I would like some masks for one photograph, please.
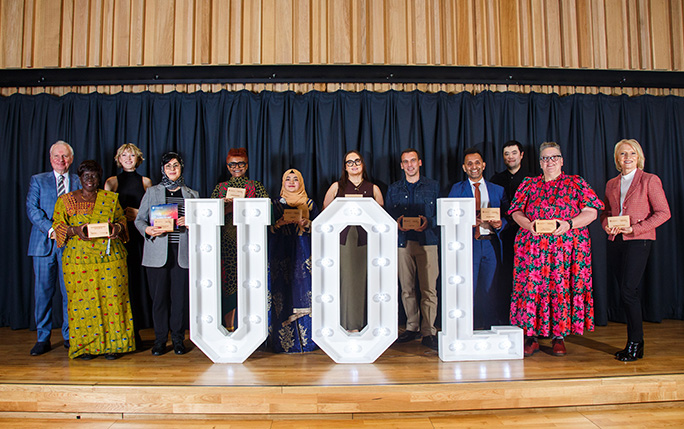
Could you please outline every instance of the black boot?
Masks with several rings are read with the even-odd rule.
[[[636,361],[638,359],[642,358],[644,353],[644,340],[637,342],[628,341],[627,345],[625,350],[621,351],[616,354],[616,358],[621,361],[626,362]]]

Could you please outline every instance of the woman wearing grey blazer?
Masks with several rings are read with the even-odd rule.
[[[185,337],[184,324],[186,319],[188,303],[188,237],[184,213],[184,198],[198,198],[199,194],[185,185],[182,174],[183,162],[181,156],[174,152],[168,152],[161,157],[162,182],[147,189],[141,203],[135,222],[136,227],[144,238],[142,265],[146,268],[151,297],[153,302],[152,311],[155,334],[155,342],[151,351],[154,356],[165,354],[168,335],[170,330],[175,354],[181,354],[187,352],[183,343]],[[157,207],[165,204],[177,204],[177,218],[173,232],[167,232],[162,226],[154,226],[151,217],[151,209],[175,213],[174,206]]]

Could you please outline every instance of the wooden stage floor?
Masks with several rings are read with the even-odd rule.
[[[573,336],[566,339],[568,355],[564,357],[550,356],[549,341],[542,341],[542,351],[525,360],[476,362],[442,362],[436,353],[420,345],[420,341],[393,345],[373,364],[336,364],[321,351],[298,355],[275,354],[258,350],[244,364],[214,364],[188,340],[189,353],[179,357],[170,352],[160,357],[151,356],[149,349],[127,355],[115,361],[108,361],[101,357],[91,361],[69,360],[56,330],[53,334],[53,350],[38,358],[28,354],[35,340],[35,332],[0,328],[0,417],[32,413],[37,416],[66,415],[119,415],[138,418],[181,417],[303,418],[393,415],[406,417],[476,411],[608,406],[651,403],[684,403],[684,361],[684,321],[667,320],[659,324],[645,323],[645,358],[633,363],[624,363],[613,359],[613,353],[625,345],[626,325],[612,323],[584,336]],[[144,330],[142,338],[152,340],[152,330]]]

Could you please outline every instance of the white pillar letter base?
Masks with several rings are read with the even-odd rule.
[[[221,233],[220,229],[224,221],[224,202],[220,199],[186,199],[186,223],[189,227],[190,340],[215,363],[242,363],[266,340],[268,333],[267,296],[267,251],[266,226],[270,224],[270,200],[265,198],[240,198],[233,201],[234,223],[237,227],[237,280],[238,286],[237,329],[231,334],[223,327],[221,305]]]
[[[397,280],[397,224],[372,198],[337,198],[312,222],[312,305],[313,339],[320,348],[337,363],[372,363],[396,340],[398,319]],[[340,259],[339,254],[340,232],[350,225],[361,225],[368,234],[367,257],[367,325],[360,333],[350,333],[340,325]]]
[[[444,198],[437,201],[437,213],[438,223],[441,227],[441,268],[442,290],[442,330],[439,334],[439,356],[442,361],[461,361],[519,359],[523,358],[523,330],[513,326],[492,326],[490,330],[473,332],[473,268],[472,227],[475,223],[475,206],[473,198]]]

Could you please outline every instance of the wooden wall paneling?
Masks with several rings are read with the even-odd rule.
[[[60,42],[59,67],[65,68],[68,67],[72,67],[73,43],[73,33],[74,27],[73,23],[74,11],[73,12],[74,5],[73,0],[64,0],[62,3],[62,10],[60,26],[61,26]]]
[[[24,13],[25,4],[23,0],[5,0],[0,3],[0,68],[18,68],[22,66],[22,37],[17,37],[23,33]]]
[[[210,46],[208,64],[215,64],[226,65],[230,63],[230,47],[232,26],[231,5],[229,0],[215,0],[209,2],[210,12],[210,24],[209,39]]]
[[[576,0],[576,20],[577,48],[577,55],[578,67],[583,68],[594,68],[593,48],[592,7],[593,0]]]
[[[384,12],[386,7],[384,0],[372,0],[367,2],[368,8],[367,16],[368,16],[367,22],[368,30],[367,34],[368,40],[369,64],[385,64],[387,60],[386,51],[387,47],[385,37],[385,17]]]
[[[672,68],[675,70],[684,70],[684,9],[682,0],[672,0],[670,4],[670,20],[672,32],[672,49],[673,57]]]
[[[295,20],[300,18],[293,14],[295,2],[290,0],[275,0],[275,23],[274,27],[275,45],[275,64],[295,64],[293,50],[297,42],[294,38],[296,33],[294,32]]]
[[[90,0],[88,5],[89,9],[88,22],[89,20],[88,32],[86,36],[88,40],[88,49],[87,66],[92,67],[102,65],[102,44],[103,30],[102,26],[103,14],[103,0]]]
[[[333,64],[348,64],[352,62],[352,48],[351,44],[352,40],[352,4],[351,0],[334,0],[327,3],[328,11],[327,10],[328,21],[328,63]],[[384,9],[379,8],[380,15]],[[375,15],[371,19],[376,20]]]
[[[453,49],[448,49],[447,52],[446,64],[451,65],[473,65],[477,64],[476,40],[478,41],[476,33],[473,0],[458,1],[450,6],[453,8],[453,17],[451,21],[456,35],[456,40],[453,41]],[[449,58],[449,53],[453,51],[457,54],[453,58]],[[454,58],[456,62],[453,62]]]
[[[262,9],[261,10],[261,63],[266,64],[273,64],[277,63],[276,58],[276,17],[278,14],[278,21],[282,18],[279,14],[283,12],[276,10],[276,6],[277,0],[261,0]]]
[[[74,0],[73,4],[72,25],[72,31],[71,51],[72,49],[71,64],[72,67],[84,67],[88,65],[89,47],[90,9],[88,0]]]
[[[499,0],[487,0],[485,3],[484,17],[488,37],[486,38],[487,44],[485,51],[486,51],[487,65],[501,65],[501,32],[500,34],[501,18],[499,8]]]
[[[529,0],[521,0],[518,2],[519,10],[518,16],[519,28],[520,63],[521,66],[531,66],[533,63],[533,48],[532,13]]]
[[[592,10],[591,14],[592,18],[592,36],[593,42],[592,46],[593,56],[593,67],[596,68],[603,69],[607,68],[607,52],[608,46],[606,29],[606,9],[605,0],[590,0]]]
[[[244,20],[242,0],[230,0],[230,28],[222,28],[219,30],[228,32],[229,44],[229,64],[244,64],[243,40]]]
[[[408,46],[409,64],[425,65],[428,64],[428,59],[430,56],[430,46],[428,38],[428,16],[427,12],[428,4],[433,2],[429,0],[410,0],[408,4],[409,9],[407,13],[408,19],[407,21],[409,29]]]
[[[311,64],[321,64],[325,62],[322,59],[326,45],[327,47],[327,34],[326,30],[327,26],[327,20],[323,12],[325,0],[321,0],[319,1],[312,1],[311,6]]]
[[[626,58],[625,63],[629,69],[640,69],[642,64],[641,53],[641,34],[642,24],[640,24],[639,11],[637,4],[638,0],[626,0],[626,20],[619,29],[606,29],[606,31],[619,31],[623,33],[626,46]]]
[[[113,13],[113,27],[112,65],[119,67],[132,65],[130,61],[131,49],[131,31],[133,20],[131,9],[131,0],[116,0]]]
[[[262,32],[261,28],[262,22],[261,18],[262,12],[261,0],[245,0],[242,2],[243,18],[243,30],[242,34],[243,46],[243,51],[242,64],[258,64],[262,63],[261,52],[261,38]]]
[[[212,0],[195,0],[194,11],[194,32],[192,64],[201,65],[211,64],[211,53],[213,49],[212,31],[213,27],[212,16]]]
[[[307,64],[311,63],[311,17],[311,4],[309,0],[295,0],[292,18],[293,34],[293,63],[298,64]],[[359,45],[355,43],[356,47]]]
[[[195,9],[193,0],[176,0],[173,2],[175,5],[172,26],[167,28],[173,29],[173,65],[186,65],[193,64],[193,50],[195,33],[194,20]]]
[[[408,45],[408,41],[413,39],[413,35],[408,26],[407,19],[407,8],[408,10],[407,0],[386,0],[386,8],[385,39],[387,47],[387,57],[384,63],[391,64],[409,64]]]
[[[368,5],[366,0],[359,0],[351,2],[351,46],[353,47],[351,55],[351,62],[354,64],[367,64],[369,56],[368,51],[369,42],[368,33],[369,29],[368,14]]]
[[[144,25],[145,19],[145,0],[131,0],[130,5],[130,13],[131,19],[129,33],[129,65],[134,66],[143,65],[144,41],[145,29]]]
[[[501,54],[500,61],[501,65],[510,67],[522,65],[521,56],[521,51],[520,12],[519,8],[521,1],[512,1],[500,0],[499,5],[499,26],[500,30],[498,43],[500,47]]]
[[[35,7],[34,0],[25,0],[24,6],[22,34],[22,67],[33,67],[34,65],[33,57],[34,47],[34,13]]]
[[[146,27],[151,32],[152,43],[150,47],[150,54],[151,60],[149,65],[174,65],[174,47],[175,39],[174,34],[176,27],[175,22],[176,8],[176,4],[163,0],[147,0],[146,19],[151,19],[150,26],[146,22]],[[148,45],[146,42],[146,55],[148,50]]]
[[[424,11],[426,24],[425,33],[425,49],[426,53],[425,64],[442,65],[444,56],[443,48],[448,42],[447,38],[453,40],[453,31],[448,35],[444,32],[445,24],[449,19],[449,16],[442,13],[443,6],[441,1],[437,0],[427,0],[424,6],[421,6],[418,1],[416,8],[422,8]]]
[[[546,50],[547,31],[545,23],[545,0],[530,0],[531,6],[531,25],[532,29],[531,33],[532,49],[533,54],[531,67],[542,67],[547,66],[547,48]]]
[[[562,63],[563,67],[579,68],[578,39],[577,6],[576,0],[563,0],[560,4],[561,13],[560,16],[560,22],[562,38],[562,55],[563,53]]]
[[[34,41],[33,46],[33,67],[58,67],[60,54],[61,51],[59,47],[60,41],[61,14],[61,2],[56,2],[52,0],[37,0],[35,4],[33,28]]]
[[[640,64],[632,68],[648,69],[652,69],[653,65],[652,40],[650,20],[648,15],[649,13],[648,1],[640,1],[636,3],[639,27],[639,40]]]
[[[561,28],[562,30],[560,7],[560,0],[549,0],[546,2],[545,13],[545,20],[544,24],[546,32],[547,58],[546,67],[563,67],[562,39]]]
[[[658,70],[669,70],[672,66],[672,51],[670,19],[669,18],[671,9],[669,0],[651,0],[649,12],[650,20],[650,28],[652,52],[653,69]]]
[[[113,38],[115,37],[114,18],[114,0],[103,0],[102,8],[101,29],[101,57],[100,64],[101,66],[110,67],[113,65]]]
[[[626,10],[626,5],[624,0],[605,0],[605,4],[606,8],[605,13],[606,19],[604,31],[606,32],[607,48],[607,68],[614,69],[623,69],[628,67],[625,61],[627,39],[625,36],[626,27],[623,23],[628,22]]]
[[[486,10],[485,0],[469,0],[473,2],[473,23],[474,33],[475,55],[475,62],[471,65],[489,65],[487,51],[489,45],[488,40],[489,35],[487,31]]]

